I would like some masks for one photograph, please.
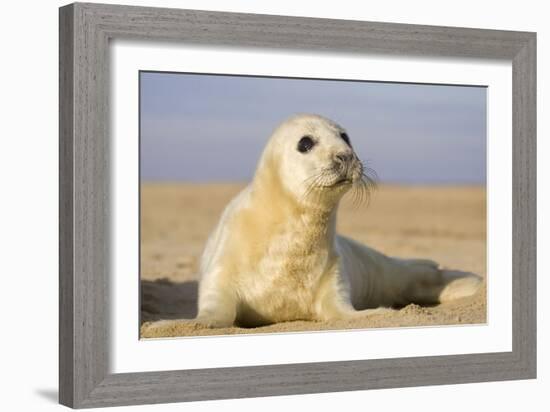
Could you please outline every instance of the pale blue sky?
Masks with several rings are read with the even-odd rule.
[[[382,182],[413,184],[485,184],[486,172],[486,88],[477,87],[334,81],[160,73],[142,72],[140,76],[141,86],[141,176],[144,181],[245,181],[251,178],[262,149],[274,128],[286,118],[296,113],[315,113],[331,118],[346,128],[356,152],[376,170]]]

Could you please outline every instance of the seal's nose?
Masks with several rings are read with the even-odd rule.
[[[351,163],[354,157],[352,153],[346,152],[344,153],[337,153],[335,157],[337,162],[341,164],[346,164]]]

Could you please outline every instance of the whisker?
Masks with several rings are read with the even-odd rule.
[[[330,185],[333,181],[335,175],[348,176],[352,173],[353,164],[351,162],[334,164],[330,167],[323,168],[317,171],[303,180],[302,184],[304,189],[301,195],[301,200],[309,199],[314,200],[316,196],[321,196],[321,192],[320,187]],[[365,163],[361,162],[356,158],[359,163],[360,171],[360,178],[355,181],[349,193],[351,197],[351,202],[354,207],[358,207],[362,205],[369,205],[373,193],[377,187],[378,176],[375,170]]]
[[[360,178],[354,184],[351,193],[351,202],[354,207],[358,207],[364,204],[367,206],[369,205],[372,196],[372,192],[376,191],[378,176],[374,169],[368,166],[364,163],[360,162],[360,170],[361,174]]]
[[[301,197],[302,200],[310,196],[313,191],[323,178],[326,172],[323,168],[320,172],[313,175],[304,180],[303,184],[306,184],[306,188],[304,192]]]

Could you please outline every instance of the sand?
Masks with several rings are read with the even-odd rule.
[[[468,186],[403,186],[385,185],[378,188],[368,206],[356,206],[344,199],[339,212],[338,231],[392,256],[429,258],[437,261],[445,268],[475,273],[486,278],[486,192],[484,187]],[[227,202],[242,188],[244,184],[161,184],[145,183],[141,190],[141,323],[162,319],[193,318],[196,314],[198,263],[207,238]],[[402,327],[486,323],[486,290],[484,286],[476,295],[440,305],[425,307],[412,304],[389,313],[358,320],[330,322],[288,322],[257,328],[241,328],[207,329],[195,324],[184,323],[168,328],[142,329],[142,338],[178,336],[281,332],[359,328]]]

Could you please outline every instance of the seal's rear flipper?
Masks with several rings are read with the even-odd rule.
[[[483,280],[481,277],[472,273],[454,270],[442,270],[443,287],[439,295],[439,300],[441,303],[474,295],[481,287]]]
[[[394,300],[394,304],[398,306],[402,306],[412,303],[428,305],[437,304],[474,295],[480,288],[483,282],[481,277],[472,273],[463,271],[443,269],[434,261],[423,259],[393,259],[397,261],[401,264],[401,270],[395,272],[399,276],[395,277],[403,286],[402,291]]]

